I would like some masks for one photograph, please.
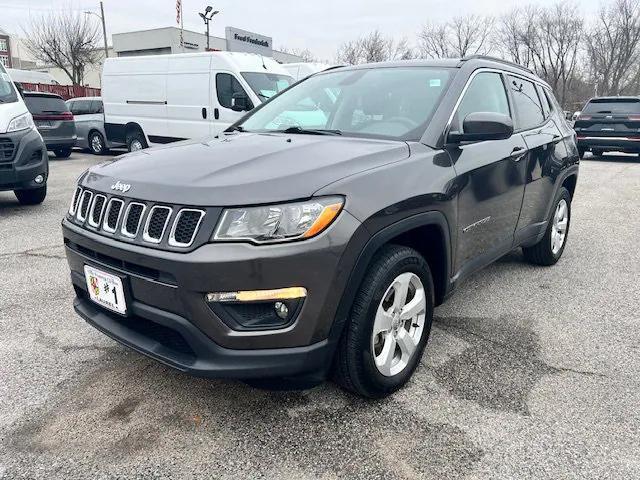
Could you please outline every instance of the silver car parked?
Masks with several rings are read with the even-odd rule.
[[[104,115],[103,105],[101,97],[79,97],[71,99],[66,102],[75,119],[77,135],[76,146],[84,149],[88,149],[93,153],[98,155],[106,153],[111,148],[120,146],[107,141],[104,126]]]

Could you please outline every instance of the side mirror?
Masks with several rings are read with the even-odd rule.
[[[24,97],[24,89],[21,83],[16,82],[15,85],[18,92],[23,99]]]
[[[448,139],[448,143],[458,143],[470,141],[478,141],[499,140],[508,139],[513,135],[514,129],[513,122],[509,116],[502,114],[490,112],[474,112],[467,115],[463,122],[463,132],[449,132]]]
[[[232,105],[232,110],[239,112],[243,111],[247,111],[251,109],[249,106],[250,101],[248,97],[245,93],[237,92],[232,95],[231,103]]]

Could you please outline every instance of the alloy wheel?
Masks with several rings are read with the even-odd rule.
[[[551,233],[551,249],[553,254],[557,255],[565,243],[568,228],[569,214],[568,205],[565,199],[563,197],[558,204],[554,215]]]
[[[426,303],[425,289],[419,277],[410,271],[396,277],[386,291],[377,309],[371,339],[371,349],[376,367],[381,374],[388,377],[394,376],[403,371],[409,363],[416,351],[421,339],[425,325]]]

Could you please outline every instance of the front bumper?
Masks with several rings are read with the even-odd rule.
[[[337,309],[356,258],[344,254],[347,244],[365,243],[368,237],[360,223],[344,210],[334,224],[319,236],[305,241],[274,245],[255,246],[241,243],[206,244],[188,253],[176,253],[127,244],[86,230],[64,219],[63,226],[66,252],[77,297],[75,303],[76,311],[92,325],[123,344],[177,369],[202,376],[233,378],[249,378],[295,376],[329,369],[335,344],[328,339]],[[232,328],[213,312],[205,300],[205,293],[304,286],[309,293],[293,323],[281,329],[265,330],[239,330]],[[123,317],[99,307],[89,299],[84,274],[85,264],[125,277],[130,317]]]
[[[46,148],[40,135],[34,128],[24,131],[6,134],[0,134],[0,141],[13,144],[13,152],[9,158],[0,158],[0,191],[7,190],[21,190],[42,187],[46,182],[48,174],[48,158]],[[44,182],[38,184],[33,180],[39,175],[46,177]]]
[[[616,151],[636,153],[640,151],[640,138],[629,137],[619,136],[621,137],[605,136],[595,136],[579,135],[577,138],[577,142],[578,148],[586,150],[593,150]]]

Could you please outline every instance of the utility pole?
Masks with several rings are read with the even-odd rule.
[[[104,45],[105,59],[108,58],[108,46],[106,30],[105,16],[104,13],[103,3],[104,2],[100,1],[100,7],[101,13],[100,17],[102,22]]]
[[[203,20],[206,26],[206,32],[205,30],[206,40],[206,50],[209,51],[210,47],[209,24],[214,15],[218,14],[220,11],[211,11],[214,9],[210,6],[207,6],[204,13],[199,13],[199,15]]]

